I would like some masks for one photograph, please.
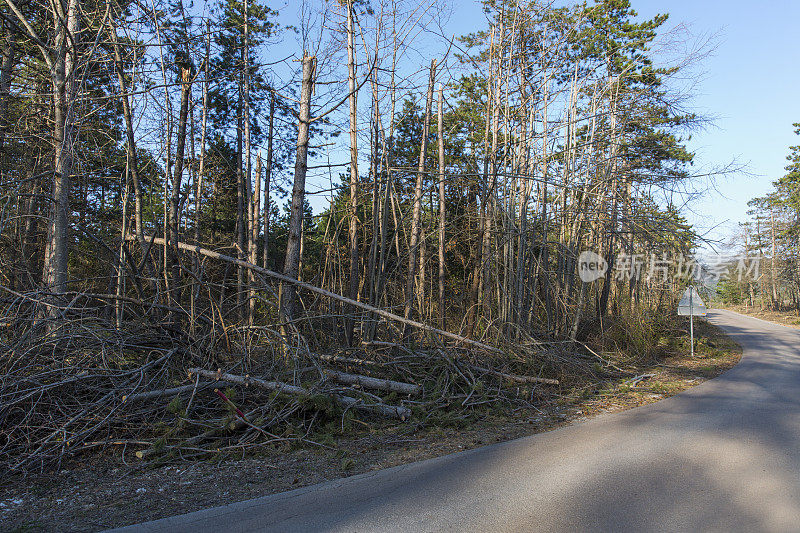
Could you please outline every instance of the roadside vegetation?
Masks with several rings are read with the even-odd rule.
[[[739,232],[732,240],[733,249],[742,256],[760,258],[758,269],[745,271],[743,275],[723,279],[716,288],[716,297],[722,305],[737,311],[791,326],[800,325],[800,145],[790,147],[785,175],[773,181],[773,188],[767,195],[750,200],[750,221],[740,224]],[[794,123],[795,133],[800,136],[800,123]]]
[[[439,411],[429,418],[401,423],[383,419],[362,420],[338,414],[306,437],[323,445],[284,441],[245,454],[236,449],[205,454],[198,460],[138,461],[131,452],[122,463],[113,456],[83,454],[71,468],[51,473],[9,478],[0,491],[0,517],[11,531],[97,531],[108,527],[125,525],[276,493],[334,479],[439,456],[551,430],[604,414],[637,407],[659,401],[710,379],[733,367],[740,360],[741,348],[717,328],[701,318],[695,321],[695,358],[690,358],[686,318],[674,316],[651,331],[655,337],[648,353],[620,353],[598,348],[607,360],[588,363],[568,387],[528,389],[510,386],[519,395],[532,396],[533,400],[516,408],[491,403],[477,408]],[[171,410],[164,398],[161,409]]]
[[[687,81],[704,48],[663,30],[667,15],[643,21],[627,0],[596,0],[557,7],[550,1],[483,1],[485,16],[468,35],[443,41],[437,23],[455,4],[391,0],[307,2],[291,26],[264,0],[57,0],[50,2],[0,0],[0,472],[14,491],[38,476],[67,471],[59,479],[104,485],[97,472],[124,472],[127,480],[187,467],[203,473],[235,460],[267,461],[279,475],[271,491],[554,427],[571,419],[663,398],[732,366],[737,351],[711,327],[699,325],[698,359],[686,361],[685,328],[674,309],[691,276],[666,258],[691,257],[700,240],[678,209],[709,170],[697,171],[684,140],[705,121],[691,110]],[[577,258],[592,250],[606,261],[607,272],[597,280],[583,281]],[[221,503],[251,485],[243,471],[236,488],[211,503]],[[90,514],[109,510],[98,502]]]

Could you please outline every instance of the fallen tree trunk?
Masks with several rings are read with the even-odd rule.
[[[337,382],[350,385],[358,385],[365,388],[371,389],[391,391],[406,394],[418,394],[422,388],[418,385],[377,378],[347,373],[326,369],[324,373]]]
[[[504,351],[484,343],[477,341],[412,320],[408,319],[390,312],[340,295],[290,277],[258,266],[248,262],[194,245],[178,242],[177,248],[231,263],[273,278],[283,282],[289,283],[313,292],[329,297],[333,299],[370,312],[388,319],[413,327],[480,348],[487,351],[504,354]],[[164,244],[164,238],[146,237],[155,243],[160,245]],[[127,235],[126,240],[137,240],[136,235]]]
[[[311,396],[313,393],[305,388],[280,382],[268,381],[248,376],[240,376],[221,372],[217,372],[191,367],[188,371],[190,375],[194,374],[213,379],[221,379],[238,385],[259,387],[259,388],[307,397]],[[333,399],[342,406],[346,408],[354,408],[361,411],[374,413],[406,420],[411,414],[411,410],[405,407],[388,405],[379,403],[373,404],[366,404],[361,400],[351,397],[333,394]]]
[[[195,384],[189,384],[187,385],[161,390],[150,391],[123,396],[123,402],[131,402],[150,399],[168,395],[174,395],[192,391],[195,387]],[[205,382],[197,384],[197,390],[199,390],[213,386],[214,387],[227,387],[231,385],[231,383],[223,381],[215,381],[213,382]]]
[[[241,376],[220,372],[216,372],[198,368],[190,368],[188,371],[189,375],[199,375],[206,378],[222,380],[235,384],[247,386],[252,385],[263,389],[288,393],[298,395],[308,396],[312,393],[301,387],[280,382],[268,381],[248,376]]]

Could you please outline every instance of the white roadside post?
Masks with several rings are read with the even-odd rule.
[[[706,316],[707,310],[705,305],[694,286],[689,286],[683,294],[678,305],[678,315],[683,316],[689,315],[690,319],[690,332],[691,356],[693,357],[694,353],[693,316]]]

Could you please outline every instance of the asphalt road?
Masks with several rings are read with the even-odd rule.
[[[708,318],[725,329],[745,350],[741,363],[721,376],[671,398],[633,410],[603,416],[559,430],[438,458],[143,524],[122,530],[139,532],[366,531],[800,531],[800,331],[724,311],[711,310]]]

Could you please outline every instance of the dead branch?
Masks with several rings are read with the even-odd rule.
[[[457,334],[439,329],[417,321],[407,319],[390,312],[340,295],[315,286],[236,258],[183,242],[178,242],[177,245],[179,249],[196,253],[220,260],[228,262],[273,278],[331,298],[336,300],[400,323],[454,340],[460,343],[465,343],[487,351],[498,353],[505,353],[504,351],[484,343],[467,338]],[[164,238],[147,237],[160,246],[164,244]],[[135,234],[125,237],[129,240],[137,240]]]
[[[559,385],[559,380],[553,379],[530,376],[522,376],[513,374],[505,373],[498,371],[474,365],[469,365],[476,370],[500,377],[501,377],[510,381],[522,383],[541,383],[555,385]]]

